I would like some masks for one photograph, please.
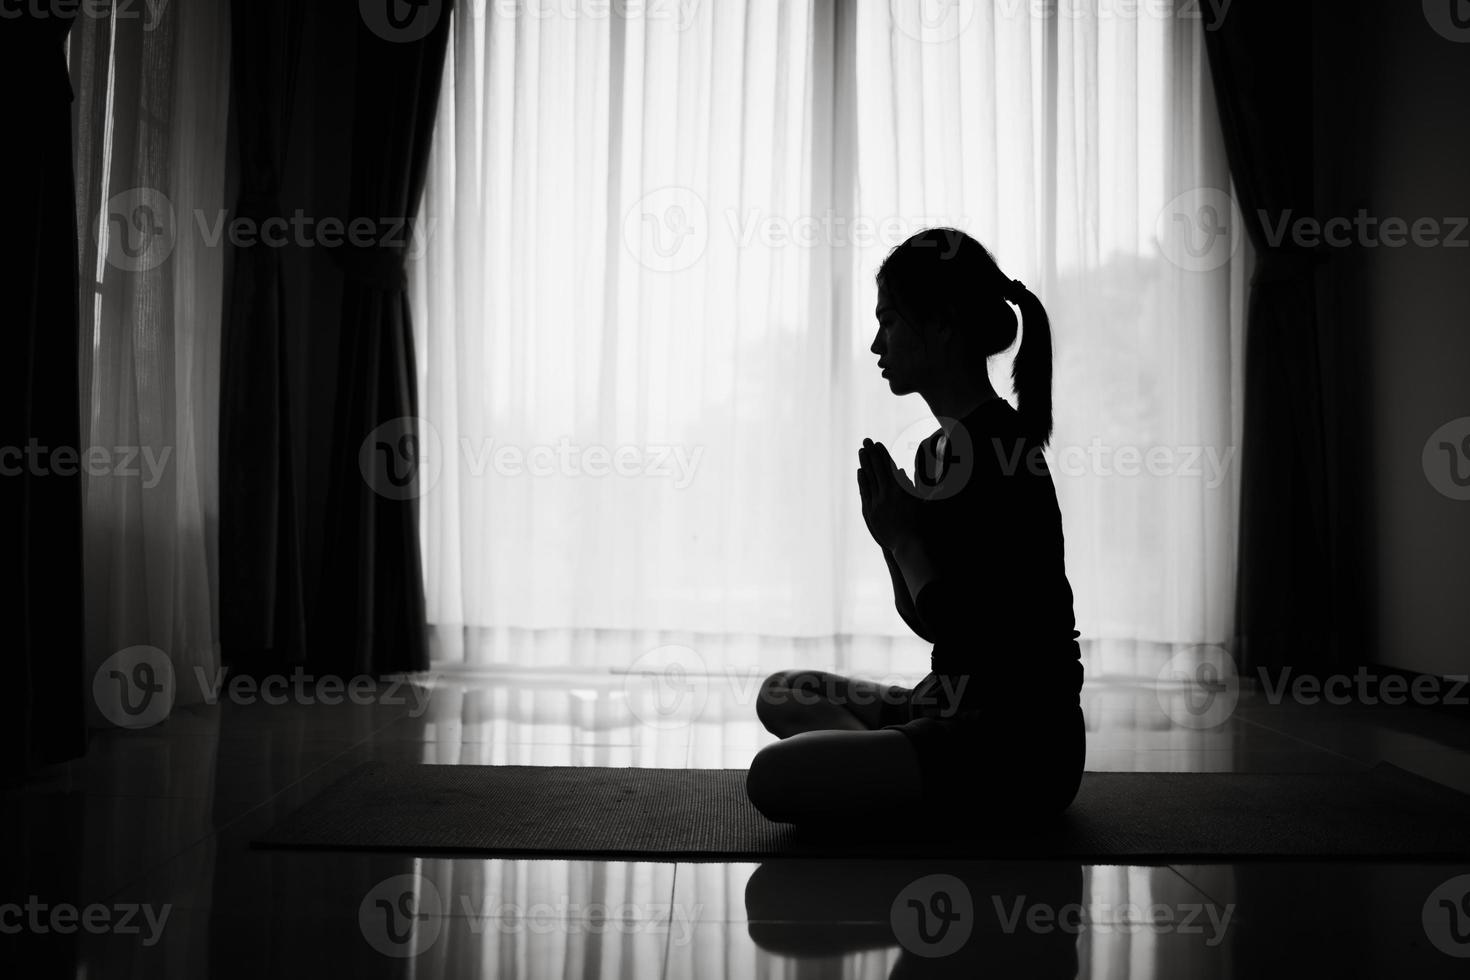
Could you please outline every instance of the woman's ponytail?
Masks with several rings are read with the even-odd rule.
[[[1028,440],[1036,446],[1045,447],[1050,439],[1053,426],[1052,371],[1053,354],[1050,321],[1044,306],[1038,297],[1017,280],[1012,282],[1006,292],[1006,298],[1017,305],[1021,314],[1021,342],[1013,361],[1012,379],[1017,401],[1017,408]]]

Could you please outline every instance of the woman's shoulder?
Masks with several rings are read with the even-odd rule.
[[[962,503],[980,503],[991,505],[1007,500],[1017,503],[1050,499],[1055,493],[1049,462],[1044,449],[1028,436],[1015,409],[1001,400],[980,408],[962,427],[954,430],[945,454],[952,467],[954,495]]]
[[[954,427],[949,440],[956,450],[967,449],[974,455],[976,469],[1005,472],[1012,470],[1025,461],[1024,457],[1028,449],[1018,413],[1005,399],[999,398],[980,405]]]

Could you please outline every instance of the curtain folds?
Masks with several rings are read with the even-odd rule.
[[[120,725],[119,706],[145,706],[137,721],[159,722],[174,705],[204,701],[217,667],[217,383],[223,280],[222,251],[206,232],[223,212],[230,65],[228,11],[222,1],[167,6],[146,18],[112,8],[84,12],[72,33],[69,62],[74,92],[75,188],[80,255],[82,445],[89,456],[84,481],[86,649],[84,685],[95,722]],[[140,669],[175,680],[173,689],[128,687]]]
[[[306,643],[298,480],[293,467],[290,390],[286,359],[288,320],[281,249],[261,241],[232,249],[231,300],[224,327],[220,403],[220,467],[230,478],[221,481],[220,517],[222,654],[228,667],[241,673],[270,672],[306,661]],[[304,6],[290,0],[236,0],[231,4],[234,88],[240,187],[233,218],[255,224],[283,217],[281,195],[304,24]]]
[[[1336,661],[1343,610],[1333,593],[1331,530],[1334,501],[1328,466],[1322,327],[1318,316],[1316,275],[1320,257],[1308,249],[1269,240],[1266,223],[1315,214],[1314,168],[1312,3],[1283,5],[1241,4],[1206,39],[1228,154],[1246,227],[1260,257],[1251,288],[1247,331],[1238,590],[1235,627],[1241,668],[1326,668]]]
[[[8,630],[7,663],[13,683],[11,703],[0,729],[12,758],[0,783],[17,782],[39,766],[72,758],[85,752],[82,510],[83,481],[76,464],[81,437],[78,366],[77,220],[69,113],[72,96],[66,69],[66,44],[73,17],[24,15],[7,19],[0,37],[0,78],[9,94],[0,118],[17,145],[0,160],[0,187],[6,192],[13,221],[0,241],[0,286],[10,310],[5,327],[7,353],[0,376],[0,448],[0,510],[6,545],[0,564],[0,612]],[[34,444],[42,450],[37,466],[25,463],[24,448]]]
[[[428,668],[417,499],[394,484],[397,464],[418,468],[418,374],[405,268],[421,200],[441,86],[452,4],[446,3],[437,11],[425,37],[403,38],[359,20],[356,31],[357,82],[354,91],[348,226],[360,222],[378,229],[374,241],[348,243],[335,253],[344,278],[337,372],[337,391],[327,535],[330,564],[324,565],[320,601],[313,604],[313,635],[322,638],[315,655],[322,667],[344,673],[379,674]],[[369,468],[382,460],[379,449],[392,454],[380,481]]]

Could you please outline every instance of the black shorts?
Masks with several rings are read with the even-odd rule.
[[[1033,698],[1018,690],[1003,704],[975,707],[975,698],[959,698],[961,678],[930,673],[916,688],[890,687],[883,698],[882,728],[901,731],[914,747],[920,765],[924,804],[970,817],[1031,818],[1059,813],[1068,807],[1076,795],[1085,761],[1086,739],[1082,710],[1076,697]]]

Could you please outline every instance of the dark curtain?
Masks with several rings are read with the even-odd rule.
[[[1314,132],[1312,4],[1240,0],[1218,26],[1206,31],[1206,42],[1228,157],[1247,231],[1259,257],[1249,296],[1245,344],[1245,391],[1236,626],[1238,666],[1247,671],[1291,665],[1307,669],[1329,668],[1335,650],[1332,551],[1329,538],[1331,503],[1325,430],[1323,369],[1315,284],[1318,256],[1285,240],[1274,245],[1266,229],[1278,227],[1283,216],[1308,217],[1314,215]]]
[[[271,673],[306,660],[298,481],[293,471],[291,420],[285,337],[288,329],[303,329],[300,323],[288,324],[281,248],[260,244],[232,249],[228,306],[222,331],[220,433],[220,630],[223,661],[236,673]],[[240,189],[233,217],[258,223],[282,215],[281,193],[301,45],[304,6],[297,0],[234,0],[232,7],[232,84]]]
[[[319,601],[312,604],[311,632],[317,661],[334,672],[355,675],[426,669],[428,661],[422,569],[418,533],[418,493],[427,488],[419,479],[416,367],[404,262],[425,178],[449,33],[450,3],[419,7],[419,16],[433,18],[427,35],[417,40],[359,18],[356,23],[356,55],[348,225],[361,220],[376,228],[376,244],[347,244],[336,252],[345,279],[340,326],[332,468],[329,478],[327,550]]]
[[[2,783],[16,781],[40,766],[84,754],[82,489],[78,455],[80,448],[78,248],[71,123],[71,91],[64,46],[76,12],[12,13],[0,28],[0,81],[6,94],[0,116],[8,147],[0,155],[0,192],[4,193],[8,218],[0,242],[0,299],[4,304],[4,355],[0,376],[0,516],[4,523],[0,556],[0,610],[6,634],[5,657],[9,694],[0,727],[9,760]]]

